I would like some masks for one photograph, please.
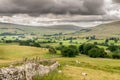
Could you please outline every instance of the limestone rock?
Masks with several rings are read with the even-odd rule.
[[[32,80],[33,76],[38,75],[42,76],[49,73],[51,71],[55,69],[59,66],[59,63],[57,62],[54,63],[50,66],[44,66],[40,64],[33,62],[29,62],[20,66],[16,66],[16,67],[11,66],[7,68],[1,68],[0,71],[0,80]]]

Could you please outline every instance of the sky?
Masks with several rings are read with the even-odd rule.
[[[115,20],[119,20],[120,18],[120,0],[0,0],[0,17],[1,15],[0,21],[8,20],[12,22],[14,20],[12,19],[17,19],[18,16],[19,20],[21,18],[27,21],[28,20],[31,18],[36,19],[34,20],[35,22],[37,17],[37,21],[41,21],[42,18],[44,22],[45,18],[47,21],[52,18],[53,21],[53,19],[58,21],[58,19],[61,19],[65,21],[73,19],[73,20],[84,21],[98,21]],[[25,16],[28,19],[24,19]]]

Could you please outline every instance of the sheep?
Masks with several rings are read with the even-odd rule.
[[[58,70],[58,73],[62,73],[62,70]]]
[[[82,72],[83,77],[84,76],[87,76],[87,73],[86,72]]]
[[[77,60],[76,59],[76,64],[80,64],[81,63]]]

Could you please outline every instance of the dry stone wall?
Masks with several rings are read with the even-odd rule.
[[[55,62],[49,66],[45,66],[41,64],[40,64],[37,62],[28,62],[26,63],[25,63],[20,66],[14,66],[16,67],[12,66],[11,66],[7,68],[1,68],[0,71],[0,80],[32,80],[33,76],[38,75],[42,76],[49,73],[51,71],[55,69],[59,66],[59,63],[57,62]]]

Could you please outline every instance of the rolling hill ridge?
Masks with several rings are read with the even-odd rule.
[[[96,35],[96,36],[101,38],[108,37],[119,37],[120,35],[120,21],[115,21],[117,22],[113,22],[99,25],[99,26],[89,28],[80,30],[81,31],[76,31],[78,32],[74,33],[75,35],[86,36]]]
[[[53,34],[62,32],[63,33],[69,33],[81,30],[82,29],[84,28],[72,25],[60,25],[46,26],[47,27],[41,26],[31,26],[19,25],[8,23],[0,23],[0,33],[9,33],[24,34],[32,34],[30,33],[34,34],[33,33],[38,35],[39,34]]]

